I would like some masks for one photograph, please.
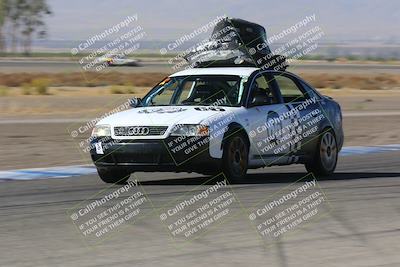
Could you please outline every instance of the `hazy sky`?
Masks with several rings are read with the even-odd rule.
[[[400,0],[282,0],[278,1],[264,0],[244,0],[240,1],[228,0],[168,0],[162,1],[138,0],[47,0],[54,13],[47,21],[49,35],[48,39],[59,40],[70,40],[85,39],[117,23],[128,15],[138,14],[139,18],[138,24],[146,30],[148,40],[171,40],[191,31],[219,15],[225,14],[231,17],[238,17],[258,23],[266,27],[268,35],[277,33],[308,15],[316,14],[317,22],[325,32],[328,39],[351,39],[355,38],[372,39],[392,39],[400,40]]]

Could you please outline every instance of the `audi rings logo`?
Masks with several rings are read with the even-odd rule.
[[[114,127],[114,132],[116,136],[145,136],[150,134],[150,128],[145,126],[128,126],[124,127]]]
[[[127,132],[129,136],[143,136],[148,135],[150,131],[148,127],[129,127]]]

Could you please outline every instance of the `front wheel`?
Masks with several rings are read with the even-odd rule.
[[[102,181],[107,182],[105,183],[124,184],[130,177],[130,173],[126,171],[113,168],[97,168],[97,171]]]
[[[243,134],[236,134],[229,138],[224,146],[222,168],[225,175],[228,180],[234,183],[242,182],[246,175],[248,167],[248,146],[245,138]]]
[[[323,133],[319,140],[317,150],[312,160],[305,164],[307,171],[312,173],[318,176],[326,176],[331,175],[334,171],[336,167],[338,158],[338,150],[335,136],[332,130],[330,130]]]

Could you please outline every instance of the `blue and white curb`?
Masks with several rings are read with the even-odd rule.
[[[0,180],[32,180],[36,179],[59,178],[63,178],[76,176],[87,175],[93,174],[97,172],[95,167],[90,165],[78,165],[74,166],[65,166],[44,168],[40,168],[24,169],[4,171],[0,171]]]
[[[343,147],[340,153],[340,157],[341,156],[362,155],[365,154],[384,153],[385,152],[399,151],[400,149],[400,144],[391,144],[389,145],[369,146],[355,146]]]
[[[92,165],[77,165],[75,166],[64,166],[58,167],[40,168],[24,169],[4,171],[0,171],[0,181],[9,180],[29,180],[55,178],[62,178],[86,175],[94,174],[97,172],[95,167]],[[355,146],[343,147],[340,153],[340,156],[345,156],[360,155],[380,153],[396,151],[400,151],[400,144],[390,144],[392,145],[369,146]]]

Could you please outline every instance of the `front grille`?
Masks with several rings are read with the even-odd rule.
[[[114,127],[114,135],[117,136],[158,136],[163,135],[166,131],[168,127],[166,126],[120,126],[118,127]]]

